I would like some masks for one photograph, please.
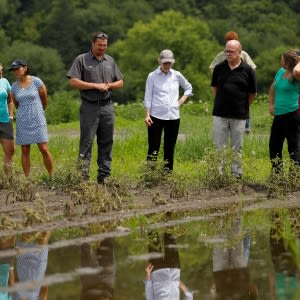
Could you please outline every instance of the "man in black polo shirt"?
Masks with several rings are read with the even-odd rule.
[[[226,43],[225,54],[226,52],[226,60],[215,67],[213,72],[211,84],[215,98],[213,110],[213,138],[215,146],[218,150],[227,146],[229,135],[231,142],[231,146],[235,154],[232,163],[232,174],[238,178],[242,177],[242,163],[241,159],[242,153],[243,138],[246,119],[249,118],[249,107],[256,95],[256,82],[255,73],[249,65],[242,61],[240,56],[242,48],[240,42],[236,40],[231,40]],[[221,165],[220,172],[223,172]]]
[[[112,90],[123,87],[123,77],[114,59],[105,53],[108,42],[108,36],[102,32],[98,32],[93,35],[91,43],[91,50],[76,57],[67,75],[73,88],[80,90],[80,96],[82,101],[80,109],[80,141],[78,162],[84,178],[89,180],[89,168],[91,159],[93,139],[97,134],[98,154],[97,162],[98,166],[98,174],[97,181],[102,184],[110,174],[112,157],[113,134],[115,117],[112,99]]]

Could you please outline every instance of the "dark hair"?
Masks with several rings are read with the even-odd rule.
[[[288,71],[292,72],[295,66],[296,66],[300,59],[298,55],[297,54],[296,50],[290,50],[286,52],[283,55],[284,62],[286,67]]]
[[[92,42],[94,43],[97,39],[101,39],[108,40],[108,35],[106,33],[102,32],[95,32],[92,37]]]
[[[29,75],[30,74],[30,70],[28,66],[26,66],[27,68],[26,72],[25,70],[25,75]]]
[[[292,74],[294,67],[300,62],[300,58],[298,55],[296,50],[289,50],[282,55],[282,57],[284,60],[284,66],[287,71],[291,73],[290,74],[288,78],[289,80],[289,81],[293,82],[296,80]]]

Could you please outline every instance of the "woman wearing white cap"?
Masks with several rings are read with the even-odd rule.
[[[148,75],[144,99],[144,105],[146,112],[145,123],[148,129],[148,151],[147,160],[156,160],[160,146],[162,131],[164,131],[164,153],[165,167],[166,171],[173,171],[174,151],[178,134],[180,122],[180,117],[179,108],[186,100],[190,96],[192,96],[192,86],[180,72],[172,69],[172,66],[175,62],[174,56],[172,51],[168,49],[164,49],[160,54],[158,59],[159,67]],[[184,92],[183,97],[179,97],[179,87],[183,88]]]

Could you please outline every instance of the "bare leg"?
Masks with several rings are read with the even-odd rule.
[[[37,145],[43,157],[43,161],[46,168],[50,177],[53,175],[54,168],[53,165],[53,161],[52,156],[48,148],[48,143],[42,143]]]
[[[3,167],[4,173],[5,175],[9,175],[11,172],[11,166],[12,158],[14,154],[15,150],[15,146],[13,140],[4,139],[0,139],[0,142],[2,146],[4,154],[3,159]]]
[[[30,145],[21,145],[21,150],[22,154],[21,155],[21,159],[23,171],[26,177],[29,177],[30,173]]]

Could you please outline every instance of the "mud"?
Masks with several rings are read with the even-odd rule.
[[[165,186],[161,186],[153,188],[144,188],[133,186],[128,189],[126,197],[119,197],[120,204],[119,207],[113,206],[109,207],[104,211],[94,211],[90,209],[90,204],[88,200],[80,201],[76,201],[70,192],[64,192],[41,185],[37,185],[27,188],[27,197],[17,197],[16,191],[6,190],[1,190],[0,200],[1,206],[1,236],[25,231],[62,229],[67,228],[110,221],[120,221],[141,215],[148,215],[167,212],[179,212],[206,211],[211,212],[224,210],[237,205],[244,210],[254,210],[260,208],[287,207],[300,207],[300,191],[293,192],[279,198],[270,198],[269,191],[261,187],[249,184],[242,183],[229,188],[212,191],[206,189],[192,190],[186,192],[185,195],[178,197],[170,195],[170,190]],[[105,191],[106,187],[100,187]]]

